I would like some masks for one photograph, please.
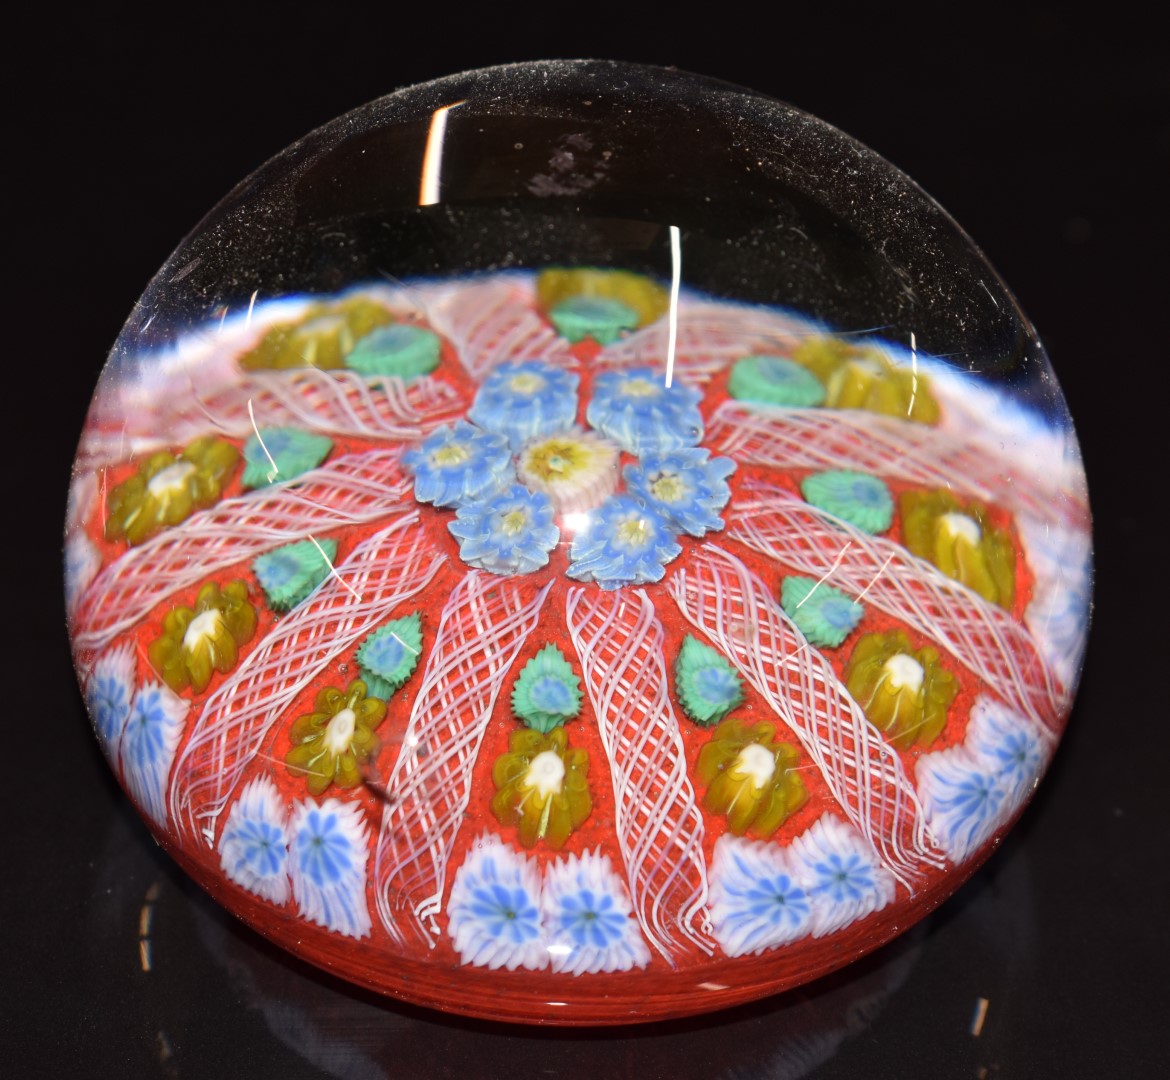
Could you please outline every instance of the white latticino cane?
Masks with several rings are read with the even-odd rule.
[[[536,628],[551,582],[540,589],[529,583],[471,571],[452,592],[444,608],[423,679],[417,693],[400,754],[386,788],[386,803],[378,841],[374,879],[378,912],[388,933],[402,945],[408,936],[432,947],[439,931],[435,918],[441,908],[449,856],[470,799],[472,773],[479,748],[508,670],[530,633]]]
[[[281,620],[208,699],[173,770],[169,799],[172,820],[179,831],[213,845],[217,820],[246,769],[264,743],[267,734],[295,698],[331,662],[387,618],[397,605],[423,591],[446,558],[434,554],[414,512],[363,542],[308,601]]]
[[[809,505],[785,490],[755,483],[744,488],[748,498],[738,503],[729,523],[728,537],[793,569],[821,580],[890,614],[926,636],[980,678],[1006,703],[1051,732],[1059,732],[1070,703],[1068,694],[1026,627],[1009,614],[890,540],[865,534],[835,517]]]
[[[693,302],[679,311],[673,371],[694,382],[704,382],[736,360],[754,353],[776,352],[788,355],[809,332],[793,320],[751,307]],[[640,366],[663,366],[667,359],[670,329],[667,319],[660,320],[601,350],[597,363],[617,367]]]
[[[213,382],[194,372],[186,385],[170,393],[158,393],[148,402],[123,402],[120,387],[115,384],[95,406],[94,416],[110,418],[105,425],[91,428],[82,439],[78,456],[78,468],[96,468],[123,460],[128,451],[178,445],[207,434],[247,439],[257,427],[291,426],[326,434],[411,443],[463,412],[467,403],[449,384],[433,378],[420,378],[408,384],[395,377],[367,377],[349,370],[300,369],[233,374],[231,378]]]
[[[551,363],[572,363],[568,345],[532,307],[531,291],[518,282],[488,282],[464,287],[445,300],[441,298],[428,306],[428,315],[433,326],[452,341],[465,368],[474,378],[481,379],[502,362],[538,359]]]
[[[710,955],[714,949],[707,903],[707,873],[702,849],[704,825],[686,769],[685,752],[679,726],[668,696],[662,629],[650,600],[642,589],[612,592],[575,588],[569,590],[566,606],[567,624],[577,651],[609,764],[615,799],[616,833],[622,852],[634,908],[647,939],[671,963],[693,946]]]
[[[722,650],[798,738],[851,822],[871,843],[890,872],[909,888],[925,866],[943,866],[943,861],[927,831],[923,810],[898,756],[869,722],[838,680],[829,662],[807,643],[760,581],[740,560],[716,545],[703,545],[670,580],[669,588],[685,618]]]
[[[181,444],[187,440],[177,435],[172,443],[170,436],[160,435],[157,431],[149,435],[133,435],[128,433],[123,425],[111,428],[107,427],[89,426],[82,435],[74,465],[74,477],[88,475],[96,478],[102,469]]]
[[[413,441],[462,411],[467,402],[447,383],[431,378],[420,378],[408,383],[390,376],[367,377],[353,371],[304,368],[287,371],[257,372],[243,377],[237,384],[199,398],[198,409],[217,430],[243,437],[251,433],[253,427],[290,425],[320,432],[372,439]]]
[[[84,592],[77,611],[74,639],[77,650],[100,648],[141,619],[162,599],[217,572],[276,546],[346,526],[403,513],[415,505],[408,497],[411,482],[400,469],[400,449],[390,448],[342,457],[289,483],[271,486],[230,499],[191,516],[180,529],[165,529],[141,545],[130,549],[100,573]]]
[[[1087,523],[1088,509],[1083,484],[1062,483],[1063,471],[1022,471],[1020,457],[1011,459],[996,455],[986,445],[959,440],[941,429],[864,411],[757,407],[728,401],[720,405],[708,425],[704,446],[744,464],[786,469],[853,469],[931,488],[944,488],[1044,519]]]

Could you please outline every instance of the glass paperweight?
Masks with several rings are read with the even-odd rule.
[[[77,454],[66,533],[68,620],[80,684],[109,765],[165,850],[218,900],[270,939],[345,979],[421,1004],[491,1018],[550,1024],[622,1023],[711,1010],[804,983],[877,947],[933,909],[985,859],[1019,814],[1051,758],[1069,713],[1087,630],[1091,543],[1085,480],[1068,412],[1036,334],[980,252],[935,203],[879,156],[810,115],[744,89],[678,72],[605,62],[544,62],[476,71],[393,93],[308,135],[238,186],[183,242],[134,307],[99,381]]]

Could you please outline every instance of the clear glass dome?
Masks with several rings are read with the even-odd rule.
[[[134,308],[100,380],[77,454],[67,529],[67,596],[75,662],[100,743],[127,792],[171,855],[221,902],[282,946],[356,982],[427,1005],[495,1018],[561,1024],[628,1022],[709,1010],[795,985],[847,963],[913,924],[974,872],[1016,818],[1045,768],[1068,716],[1087,630],[1091,543],[1084,475],[1068,412],[1039,340],[1004,285],[947,213],[880,157],[812,116],[735,86],[672,71],[607,62],[548,62],[483,69],[396,92],[311,133],[239,185],[179,247]]]

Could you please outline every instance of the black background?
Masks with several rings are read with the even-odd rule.
[[[752,11],[718,4],[691,18],[671,5],[403,7],[141,10],[114,4],[82,16],[33,11],[33,29],[6,31],[6,304],[2,378],[5,425],[5,682],[0,719],[2,753],[0,1071],[9,1076],[322,1076],[937,1077],[1159,1076],[1167,1067],[1170,876],[1167,857],[1166,536],[1166,199],[1170,169],[1170,82],[1164,49],[1151,27],[1119,5],[1076,19],[1055,6],[917,13],[899,8]],[[1045,339],[1080,433],[1096,517],[1097,600],[1084,680],[1065,741],[1030,810],[990,863],[924,927],[851,969],[796,993],[708,1019],[625,1030],[558,1032],[498,1027],[377,1001],[276,953],[189,886],[128,810],[91,737],[69,664],[59,583],[60,531],[70,459],[99,366],[136,298],[181,237],[244,175],[313,127],[399,86],[484,64],[559,56],[595,56],[677,66],[757,88],[822,117],[876,149],[931,192],[983,247]],[[142,906],[149,904],[153,971],[141,966]],[[970,1027],[979,998],[989,1001],[979,1036]]]

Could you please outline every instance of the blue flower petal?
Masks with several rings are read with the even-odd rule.
[[[746,840],[726,834],[717,841],[711,873],[711,911],[714,933],[723,950],[730,956],[758,954],[805,936],[811,931],[812,906],[807,892],[797,880],[793,861],[787,849],[778,845]]]
[[[529,440],[571,427],[576,420],[578,406],[577,391],[579,380],[577,374],[540,361],[501,364],[489,374],[480,387],[467,418],[484,429],[507,437],[514,451]]]
[[[965,742],[978,762],[988,767],[1006,790],[1014,807],[1033,787],[1043,770],[1044,752],[1039,733],[1032,723],[1003,705],[987,698],[979,698],[971,710],[971,722]]]
[[[466,503],[457,510],[456,519],[448,525],[450,532],[460,540],[460,557],[470,565],[502,575],[529,573],[547,564],[550,552],[559,540],[559,529],[554,523],[554,509],[548,497],[518,484],[486,498]]]
[[[957,862],[969,856],[987,840],[1001,821],[1007,792],[998,775],[967,751],[966,747],[961,746],[923,757],[917,764],[920,794],[932,828],[944,850]]]
[[[463,421],[436,430],[419,444],[404,453],[403,464],[415,477],[415,498],[421,502],[432,503],[439,507],[455,507],[477,498],[489,495],[511,482],[514,476],[508,442],[503,436],[484,431]]]
[[[684,448],[665,452],[652,452],[643,456],[639,462],[626,466],[623,473],[628,490],[658,508],[678,531],[699,537],[710,531],[722,530],[724,523],[720,514],[731,496],[726,480],[735,470],[735,463],[726,458],[712,458],[706,449]]]
[[[171,765],[181,737],[189,703],[161,684],[148,684],[137,690],[123,730],[120,743],[121,764],[127,787],[148,815],[159,825],[165,825],[167,820],[165,791]]]
[[[895,898],[894,878],[881,865],[873,848],[856,829],[831,814],[826,814],[790,845],[789,852],[794,876],[807,895],[811,911],[811,932],[814,937],[820,937],[833,932],[883,907]]]
[[[275,904],[287,902],[290,886],[288,875],[288,836],[284,803],[275,784],[268,776],[261,775],[250,781],[232,807],[219,843],[222,869],[229,879],[251,892]]]
[[[520,967],[537,970],[548,966],[549,958],[540,918],[540,877],[536,863],[512,851],[496,836],[486,834],[479,838],[456,873],[447,907],[448,930],[453,946],[463,962],[492,969],[503,967],[510,971]]]
[[[293,893],[302,916],[337,933],[360,939],[370,933],[371,922],[366,895],[366,868],[369,832],[361,805],[328,799],[319,804],[307,799],[293,804],[288,829],[290,838],[289,865]]]
[[[316,886],[322,887],[340,880],[343,875],[352,868],[353,856],[352,846],[341,828],[337,815],[312,808],[307,814],[300,829],[296,833],[294,843],[301,868],[307,878]]]
[[[614,588],[627,584],[639,584],[661,580],[665,566],[683,551],[669,523],[655,507],[632,495],[618,495],[610,498],[589,515],[589,524],[573,539],[567,575],[577,580],[595,581],[605,588]]]
[[[627,890],[607,856],[587,850],[581,854],[558,860],[547,868],[542,903],[549,953],[554,971],[575,974],[622,971],[645,966],[649,960],[649,953],[632,912]]]
[[[595,377],[587,413],[588,422],[630,452],[637,455],[698,445],[703,433],[703,422],[697,406],[702,396],[698,390],[677,382],[667,387],[663,373],[651,368],[638,368],[620,371],[603,371]]]
[[[112,765],[117,763],[121,738],[130,713],[134,694],[135,660],[134,653],[128,643],[106,651],[96,662],[86,688],[86,704],[102,747]]]

